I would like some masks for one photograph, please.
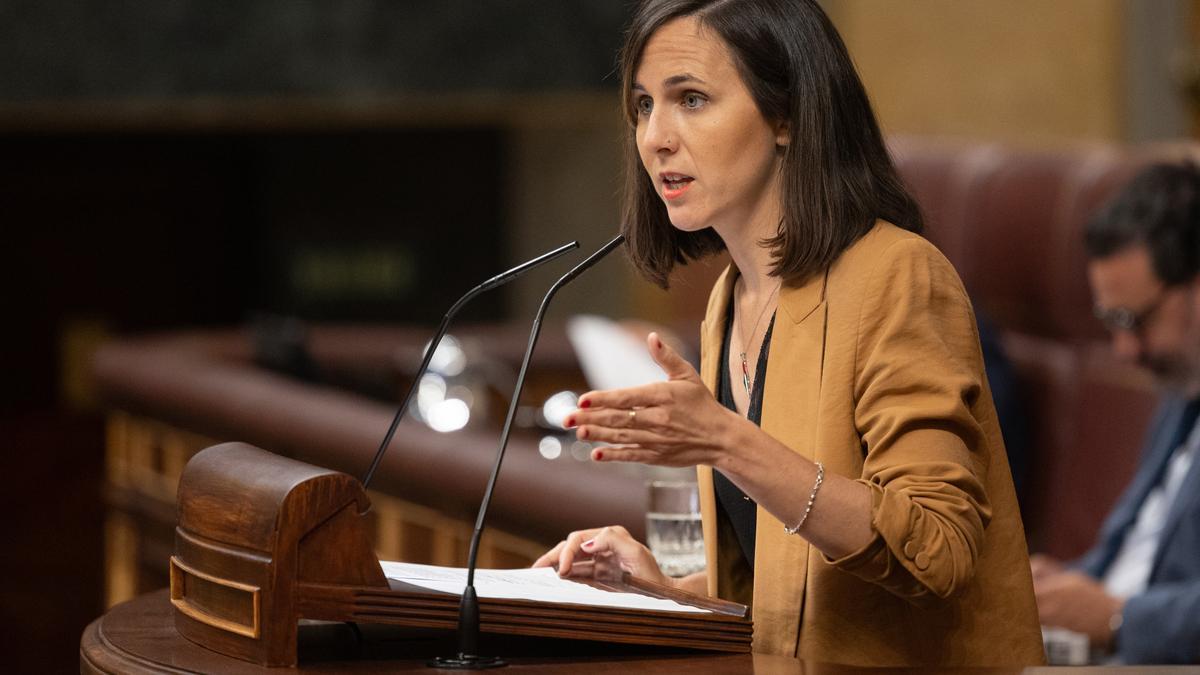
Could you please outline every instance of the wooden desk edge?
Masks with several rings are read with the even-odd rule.
[[[162,664],[151,662],[126,652],[106,639],[101,629],[104,616],[101,616],[88,625],[81,638],[80,651],[80,675],[108,675],[116,673],[134,675],[157,675],[163,673],[192,673],[190,671],[171,668]]]

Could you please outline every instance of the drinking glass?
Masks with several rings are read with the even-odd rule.
[[[673,577],[684,576],[705,569],[705,560],[697,484],[692,482],[668,481],[653,481],[648,484],[649,494],[649,506],[647,514],[647,544],[664,573]]]

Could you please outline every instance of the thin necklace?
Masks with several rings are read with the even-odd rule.
[[[743,384],[748,398],[751,396],[752,380],[749,373],[746,349],[749,347],[750,341],[743,336],[740,354],[740,358]],[[772,305],[771,301],[779,290],[782,282],[780,282],[772,292],[767,301],[764,305],[750,332],[750,340],[756,335],[757,329],[766,311]]]

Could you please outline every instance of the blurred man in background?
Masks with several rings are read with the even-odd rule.
[[[1196,417],[1200,409],[1200,170],[1192,165],[1155,165],[1139,175],[1086,226],[1085,240],[1096,313],[1111,332],[1113,350],[1120,357],[1148,369],[1168,394],[1148,433],[1145,451],[1133,480],[1106,519],[1095,545],[1080,559],[1067,565],[1040,555],[1031,560],[1042,624],[1087,634],[1092,646],[1126,663],[1200,663],[1200,462],[1196,461],[1200,439]]]

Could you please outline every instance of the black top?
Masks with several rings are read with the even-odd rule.
[[[733,527],[743,553],[752,571],[754,566],[757,504],[729,479],[714,468],[713,477],[718,508],[724,511]],[[775,315],[773,314],[766,331],[758,358],[755,378],[752,384],[747,419],[761,427],[762,406],[768,356]],[[731,299],[726,318],[726,327],[721,352],[721,364],[718,382],[718,401],[728,409],[736,411],[729,368],[731,334],[733,327],[734,304]]]

